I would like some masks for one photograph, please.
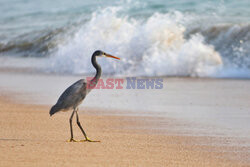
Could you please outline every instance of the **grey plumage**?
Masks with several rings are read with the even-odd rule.
[[[51,108],[50,112],[50,116],[51,116],[57,112],[63,110],[67,110],[76,108],[82,102],[86,96],[88,92],[86,86],[87,88],[87,83],[84,79],[80,79],[65,90],[59,98],[56,104]]]
[[[76,114],[77,124],[85,137],[85,141],[93,141],[89,139],[88,138],[81,125],[79,121],[78,112],[77,114],[78,108],[78,107],[82,102],[85,98],[87,94],[91,91],[93,87],[97,84],[102,72],[100,65],[96,62],[96,57],[109,57],[117,59],[120,59],[116,57],[99,50],[98,50],[93,53],[91,60],[92,64],[96,70],[97,71],[95,77],[91,80],[87,82],[83,79],[81,79],[76,82],[66,89],[59,98],[56,104],[51,108],[49,113],[50,115],[51,116],[56,113],[60,111],[66,111],[72,109],[73,109],[73,111],[69,121],[70,121],[71,139],[69,140],[70,142],[75,141],[73,138],[72,119],[74,115],[75,114]]]

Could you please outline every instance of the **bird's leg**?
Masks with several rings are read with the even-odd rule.
[[[69,120],[70,124],[71,136],[71,138],[67,141],[70,142],[77,142],[73,137],[73,132],[72,123],[72,119],[74,115],[75,111],[76,113],[75,107],[74,109],[71,116]]]
[[[85,138],[85,140],[79,140],[82,142],[86,141],[89,142],[99,142],[101,141],[96,141],[90,140],[87,136],[80,123],[77,111],[79,110],[77,108],[76,112],[76,116],[77,124],[81,130]]]

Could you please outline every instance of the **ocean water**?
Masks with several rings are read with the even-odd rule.
[[[0,68],[26,68],[47,73],[70,74],[91,74],[95,71],[90,62],[91,55],[95,50],[100,49],[121,58],[119,62],[114,60],[101,58],[97,61],[102,65],[104,74],[114,76],[175,76],[233,78],[250,78],[250,0],[236,0],[180,0],[176,1],[164,0],[124,0],[120,1],[114,0],[103,1],[99,0],[84,1],[80,0],[56,0],[52,1],[46,0],[0,0]]]

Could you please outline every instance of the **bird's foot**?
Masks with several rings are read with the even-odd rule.
[[[68,140],[66,141],[68,142],[78,142],[78,141],[72,138]]]
[[[99,142],[101,141],[90,140],[88,137],[84,140],[80,140],[80,142]]]

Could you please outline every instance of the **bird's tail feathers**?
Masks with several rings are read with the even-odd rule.
[[[51,116],[60,110],[55,104],[54,106],[51,107],[53,108],[51,108],[49,113],[50,115]]]

